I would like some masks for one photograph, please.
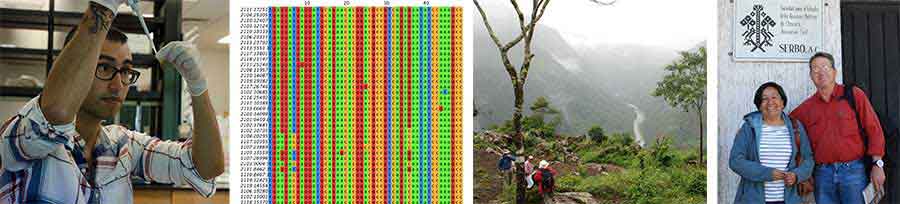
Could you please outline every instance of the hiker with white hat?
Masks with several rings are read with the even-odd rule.
[[[539,163],[539,168],[533,175],[534,182],[537,183],[538,188],[538,192],[543,196],[545,200],[549,199],[552,195],[555,183],[555,178],[554,178],[557,173],[554,169],[549,166],[549,162],[545,160],[541,160]]]

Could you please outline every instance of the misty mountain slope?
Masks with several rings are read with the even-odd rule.
[[[666,73],[663,67],[677,58],[677,51],[663,48],[635,45],[609,45],[585,44],[569,38],[556,29],[539,24],[535,32],[532,49],[535,55],[525,88],[525,102],[523,106],[526,115],[531,113],[528,108],[538,96],[545,96],[553,106],[561,112],[563,121],[558,129],[560,133],[575,135],[583,134],[594,124],[602,125],[607,132],[632,132],[636,112],[627,104],[632,104],[640,108],[647,118],[641,128],[646,141],[651,142],[658,135],[674,135],[690,139],[680,145],[700,143],[696,138],[698,127],[693,113],[687,113],[671,108],[660,98],[649,95]],[[475,119],[476,131],[484,130],[511,118],[513,107],[513,96],[510,80],[503,66],[497,49],[490,38],[479,16],[476,13],[474,39],[475,106],[479,113]],[[493,28],[504,43],[518,34],[517,21],[513,16],[489,14]],[[509,52],[513,65],[521,64],[521,45]],[[501,12],[500,8],[488,10]],[[512,10],[501,10],[508,13]]]
[[[619,101],[615,100],[608,94],[603,91],[590,87],[587,77],[576,77],[577,72],[568,71],[561,63],[555,59],[547,57],[549,52],[541,46],[536,46],[535,55],[525,87],[525,103],[523,107],[526,111],[536,97],[545,96],[550,100],[552,106],[559,110],[563,118],[563,124],[559,127],[560,131],[570,133],[581,132],[584,127],[576,127],[579,122],[592,121],[612,125],[609,127],[629,127],[634,117],[632,111]],[[511,117],[513,106],[512,102],[513,97],[512,88],[508,75],[502,65],[498,53],[487,35],[476,36],[475,87],[475,104],[479,111],[478,121],[480,126],[486,128],[494,124],[500,124]],[[551,34],[539,31],[536,36]],[[521,59],[520,54],[514,57]],[[623,131],[631,129],[621,129],[617,131]]]

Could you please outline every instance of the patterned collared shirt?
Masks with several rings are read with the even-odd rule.
[[[214,181],[203,179],[197,172],[191,159],[191,142],[175,142],[165,141],[115,125],[105,126],[101,129],[97,143],[93,151],[95,162],[94,173],[88,172],[88,163],[84,158],[83,152],[84,142],[75,130],[74,122],[63,125],[51,125],[45,118],[39,106],[37,96],[24,106],[18,113],[0,126],[0,185],[0,203],[96,204],[117,203],[133,203],[132,177],[148,181],[190,186],[202,196],[209,197],[215,192]]]

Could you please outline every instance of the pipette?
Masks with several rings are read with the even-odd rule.
[[[145,35],[150,43],[152,49],[154,56],[157,52],[157,50],[150,35],[150,33],[146,23],[144,19],[138,2],[140,0],[125,0],[128,5],[133,11],[139,20]]]

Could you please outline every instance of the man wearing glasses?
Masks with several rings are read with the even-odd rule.
[[[863,191],[871,181],[876,191],[881,191],[885,180],[884,165],[882,158],[885,152],[885,141],[881,125],[875,112],[870,102],[863,91],[855,87],[850,91],[853,95],[855,110],[850,106],[849,97],[845,97],[845,89],[850,88],[836,83],[837,70],[834,66],[834,59],[831,54],[820,52],[813,55],[809,61],[809,75],[816,88],[816,92],[796,108],[790,115],[804,124],[810,139],[816,165],[813,172],[814,178],[814,195],[817,204],[845,203],[864,203]],[[871,166],[870,177],[866,173],[867,166]],[[870,164],[863,157],[872,157]]]
[[[206,88],[206,84],[195,49],[183,42],[171,42],[157,53],[158,59],[174,65],[187,82],[193,102],[195,132],[191,140],[184,142],[161,141],[156,138],[115,125],[101,126],[102,120],[117,115],[130,87],[141,75],[132,69],[132,55],[127,43],[127,36],[111,27],[111,22],[123,0],[92,0],[80,24],[67,35],[65,46],[53,65],[42,93],[30,101],[15,115],[0,125],[0,203],[133,203],[132,178],[191,187],[203,196],[209,197],[215,192],[213,179],[224,171],[224,154],[220,135]]]

